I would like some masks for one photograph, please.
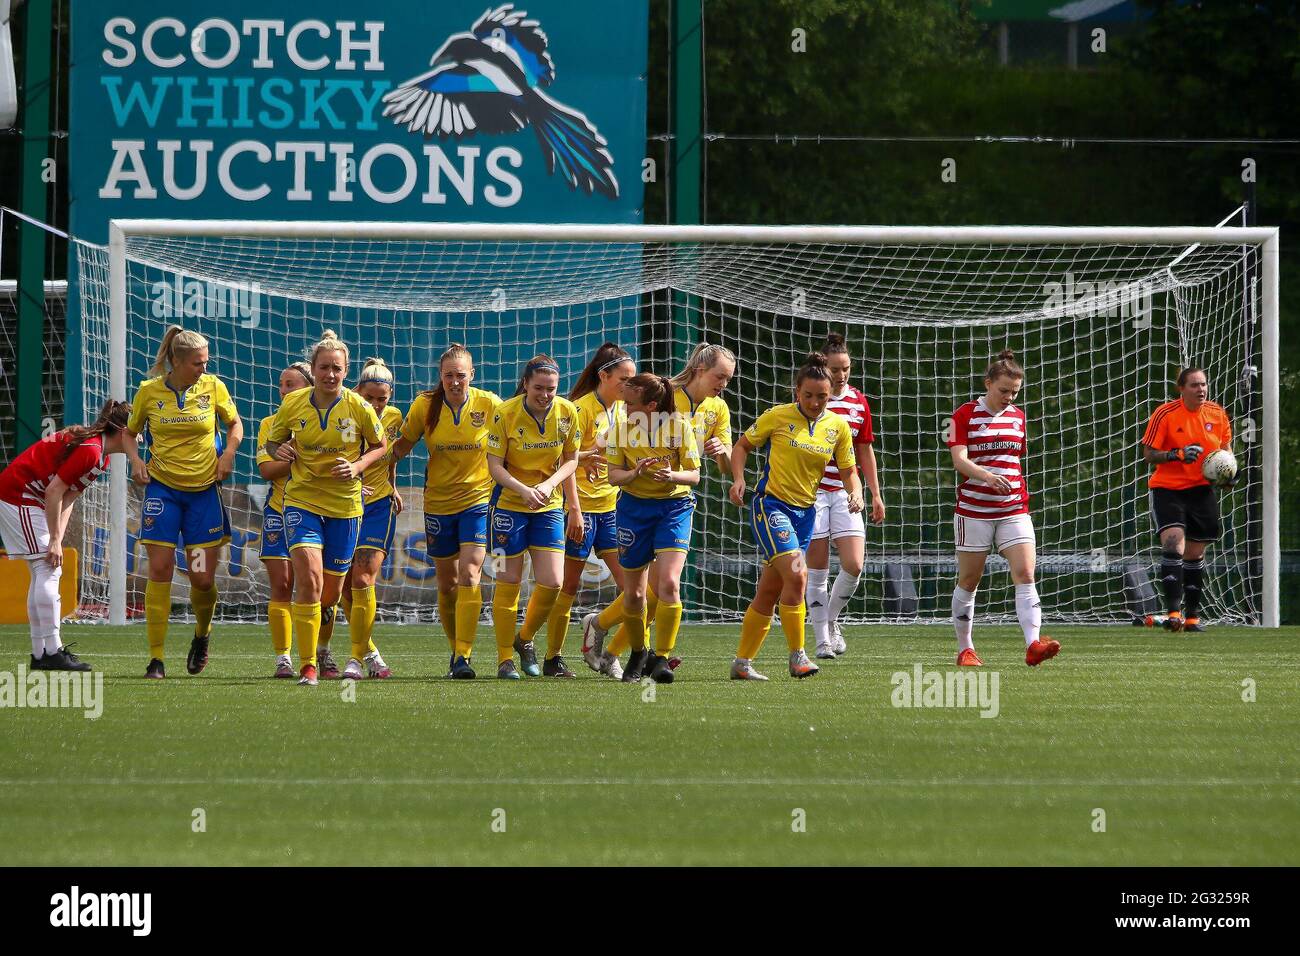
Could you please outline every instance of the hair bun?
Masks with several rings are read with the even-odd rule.
[[[820,352],[813,352],[808,354],[803,363],[804,367],[825,367],[827,363],[827,356]]]
[[[997,358],[1000,360],[1015,361],[1015,354],[1013,350],[1009,349],[1004,349],[998,354]]]
[[[835,347],[845,345],[846,340],[843,334],[836,332],[829,332],[826,337],[825,342],[825,347]]]

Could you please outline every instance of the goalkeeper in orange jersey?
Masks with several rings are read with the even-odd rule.
[[[1208,377],[1198,366],[1182,369],[1177,380],[1180,397],[1159,406],[1151,416],[1142,440],[1144,460],[1156,466],[1148,482],[1152,517],[1162,548],[1160,575],[1167,616],[1164,626],[1173,631],[1204,631],[1199,615],[1204,585],[1204,554],[1209,543],[1219,539],[1221,528],[1218,501],[1209,481],[1203,476],[1201,462],[1213,451],[1230,446],[1232,435],[1228,415],[1222,407],[1208,400]]]

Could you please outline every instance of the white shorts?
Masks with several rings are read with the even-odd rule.
[[[0,500],[0,538],[10,559],[24,559],[46,555],[49,543],[49,533],[44,509],[29,505],[19,506]]]
[[[955,515],[954,520],[956,547],[957,552],[1001,552],[1012,545],[1035,542],[1035,532],[1030,514],[1023,514],[993,519],[977,519]]]
[[[829,492],[819,488],[816,495],[814,528],[812,536],[813,540],[829,538],[836,540],[842,537],[852,536],[865,537],[865,527],[862,513],[853,514],[849,512],[847,505],[847,491],[841,490]]]

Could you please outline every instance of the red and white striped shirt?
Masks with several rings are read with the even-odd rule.
[[[953,414],[951,430],[947,442],[948,446],[965,445],[972,462],[994,474],[1006,478],[1011,486],[1011,493],[1003,495],[994,487],[964,477],[958,487],[956,514],[967,518],[994,519],[1028,513],[1029,492],[1021,467],[1021,461],[1026,452],[1026,420],[1023,411],[1010,404],[997,413],[991,412],[982,398],[962,404]]]
[[[849,386],[842,395],[831,398],[826,409],[849,421],[852,442],[854,446],[861,444],[869,444],[874,441],[871,412],[866,396],[855,388]],[[826,469],[819,485],[819,490],[830,492],[842,490],[844,486],[839,469],[832,458]]]
[[[11,462],[0,475],[0,499],[15,506],[24,505],[45,508],[45,492],[56,475],[72,490],[83,493],[106,469],[101,435],[90,437],[76,447],[64,461],[59,461],[65,448],[73,440],[68,432],[60,432],[30,446]]]

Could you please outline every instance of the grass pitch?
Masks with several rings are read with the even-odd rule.
[[[92,721],[76,710],[0,709],[0,865],[873,864],[1295,865],[1300,862],[1300,690],[1295,661],[1300,630],[1217,629],[1195,637],[1125,628],[1056,628],[1063,654],[1037,669],[1026,668],[1018,628],[977,626],[978,649],[999,682],[998,716],[983,719],[976,708],[895,708],[894,672],[954,669],[952,632],[946,627],[847,628],[849,654],[802,683],[788,677],[780,628],[773,628],[758,664],[772,682],[746,685],[726,679],[737,631],[732,627],[687,627],[678,643],[685,660],[675,684],[654,690],[600,679],[581,664],[574,627],[569,656],[579,680],[446,681],[446,640],[428,627],[381,627],[376,639],[397,677],[357,684],[353,703],[333,681],[313,689],[270,678],[272,658],[265,628],[217,626],[209,669],[196,678],[185,674],[186,627],[172,627],[166,682],[146,682],[144,629],[65,628],[77,651],[105,673],[103,715]],[[0,627],[0,670],[16,671],[30,651],[25,627]],[[481,629],[477,649],[480,669],[493,674],[490,629]],[[56,842],[31,822],[51,812],[61,821]],[[195,810],[203,810],[206,832],[194,832]],[[1247,678],[1254,682],[1256,701],[1243,701]]]

